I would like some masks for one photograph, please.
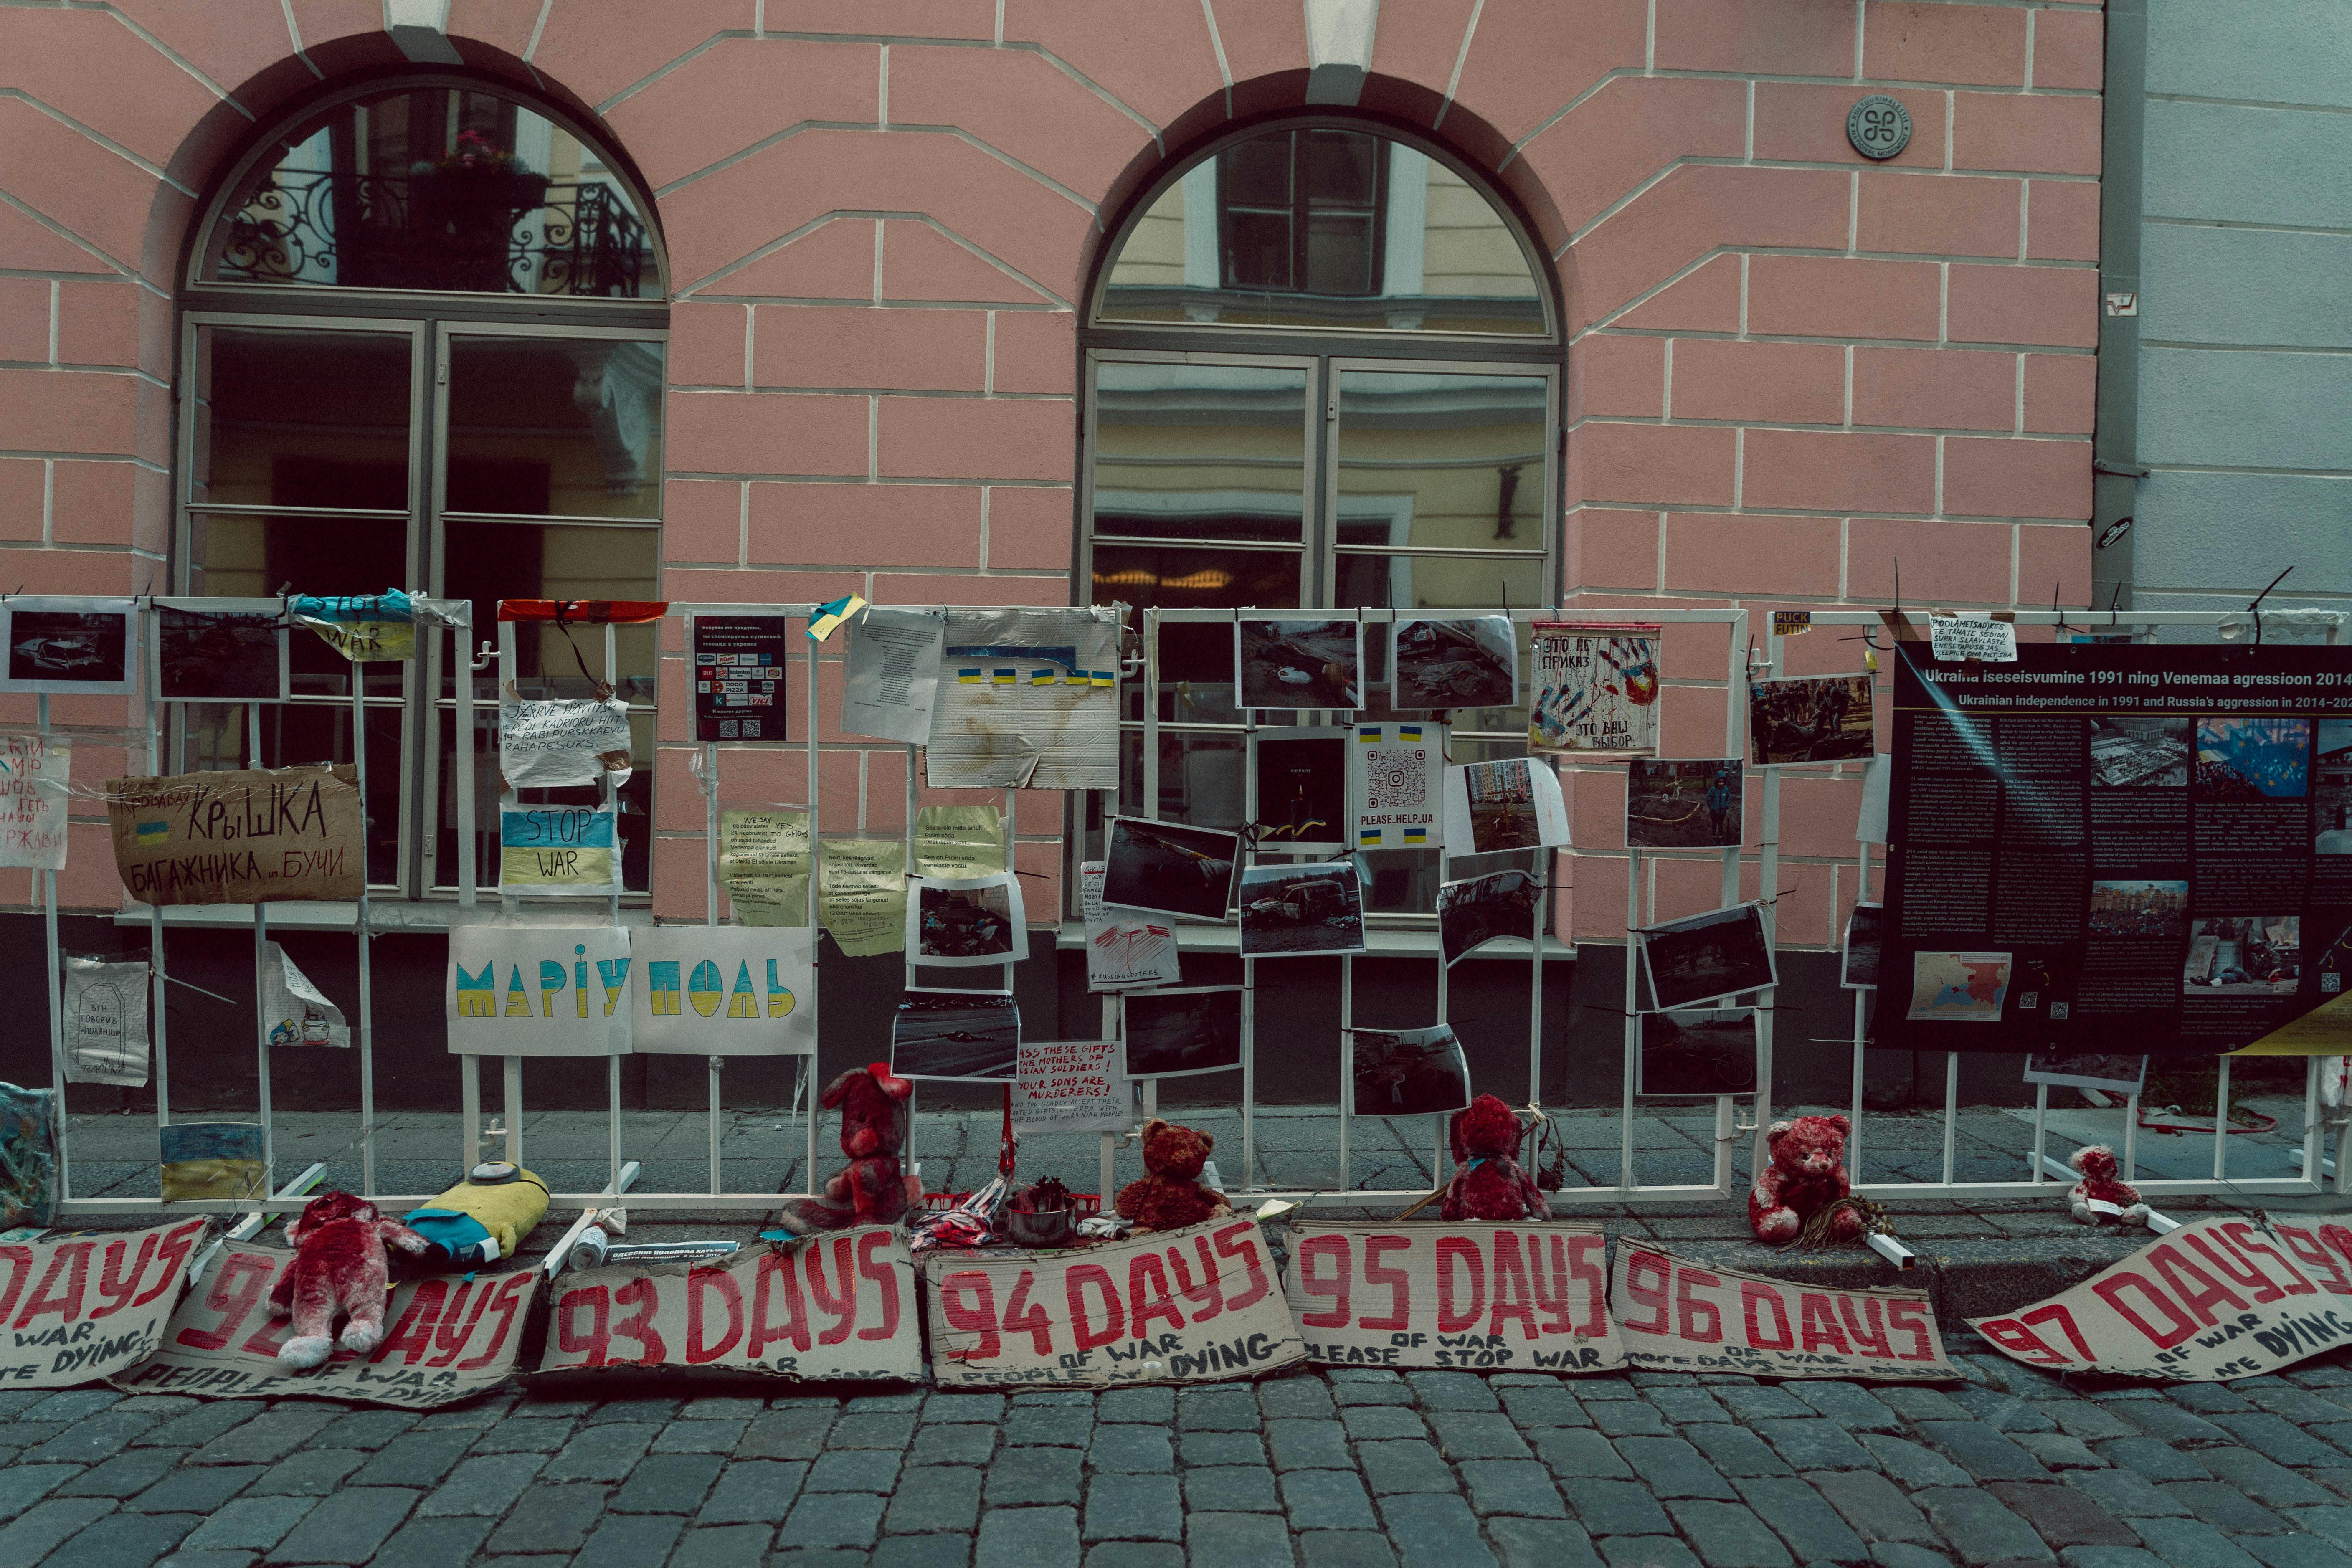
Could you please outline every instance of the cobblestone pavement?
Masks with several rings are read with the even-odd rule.
[[[0,1393],[0,1566],[244,1568],[253,1563],[612,1568],[1203,1568],[1539,1565],[1543,1568],[1767,1568],[1822,1562],[1905,1568],[2055,1561],[2072,1568],[2352,1568],[2352,1366],[2332,1359],[2230,1385],[2069,1387],[2004,1362],[1963,1356],[1969,1384],[1926,1388],[1642,1374],[1590,1378],[1339,1370],[1183,1389],[845,1394],[634,1384],[619,1397],[565,1397],[579,1388],[509,1393],[439,1413],[78,1391]]]

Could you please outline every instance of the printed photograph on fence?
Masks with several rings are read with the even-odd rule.
[[[165,1339],[192,1256],[207,1237],[208,1221],[198,1216],[163,1226],[102,1236],[89,1230],[49,1237],[23,1237],[0,1249],[0,1299],[15,1314],[6,1344],[0,1346],[0,1386],[15,1389],[60,1388],[127,1374],[142,1365]]]
[[[160,1194],[164,1203],[197,1199],[234,1199],[263,1196],[266,1193],[265,1130],[259,1123],[175,1121],[159,1126]]]
[[[1356,710],[1364,706],[1360,622],[1353,619],[1240,619],[1235,622],[1235,654],[1240,709]]]
[[[1135,1123],[1123,1067],[1123,1050],[1119,1041],[1022,1041],[1019,1045],[1011,1116],[1015,1133],[1119,1131]]]
[[[2140,1056],[2037,1053],[2029,1056],[2023,1078],[2025,1083],[2092,1089],[2127,1097],[2141,1093],[2148,1058]]]
[[[1859,675],[1755,680],[1749,686],[1750,761],[1759,765],[1767,765],[1866,760],[1874,755],[1873,677]]]
[[[1255,756],[1255,801],[1253,813],[1262,847],[1269,852],[1338,855],[1346,847],[1347,827],[1348,731],[1342,729],[1280,729],[1254,731],[1249,741]]]
[[[558,787],[598,784],[609,773],[615,787],[630,778],[632,738],[627,702],[621,700],[519,700],[509,696],[499,703],[499,770],[509,788]]]
[[[1517,643],[1512,622],[1507,616],[1399,620],[1391,629],[1391,707],[1395,710],[1510,709],[1517,706]]]
[[[1998,1024],[2011,977],[2012,955],[2009,952],[1922,950],[1914,953],[1908,1020]]]
[[[138,613],[131,598],[92,598],[15,595],[0,600],[0,643],[5,643],[5,656],[0,656],[0,692],[130,696],[137,690]]]
[[[1509,870],[1440,884],[1436,903],[1443,958],[1448,965],[1496,938],[1511,937],[1533,942],[1542,887],[1538,879],[1525,871]]]
[[[1711,1096],[1752,1094],[1758,1089],[1756,1015],[1751,1007],[1650,1012],[1640,1016],[1641,1031],[1636,1076],[1636,1093],[1644,1096]]]
[[[319,1047],[350,1048],[352,1035],[344,1014],[302,973],[278,942],[269,941],[263,945],[260,993],[270,1047]]]
[[[616,807],[604,804],[524,805],[509,794],[500,800],[500,890],[569,897],[608,897],[621,891],[624,871]]]
[[[1570,841],[1568,817],[1559,780],[1549,765],[1533,757],[1470,763],[1446,769],[1444,848],[1449,858],[1568,845]]]
[[[1143,910],[1222,922],[1230,905],[1239,855],[1237,835],[1134,817],[1117,817],[1108,824],[1104,896],[1106,903],[1122,910]]]
[[[1628,776],[1626,833],[1628,846],[1634,848],[1738,847],[1743,838],[1744,764],[1738,760],[1663,760],[1637,757],[1630,760]]]
[[[1777,984],[1777,964],[1759,905],[1752,901],[1632,932],[1638,940],[1651,1010],[1672,1010],[1720,1001]]]
[[[364,826],[355,766],[314,764],[269,770],[201,773],[108,780],[107,809],[117,870],[133,899],[157,905],[357,900],[364,883]]]
[[[1193,987],[1124,993],[1121,1001],[1128,1078],[1136,1079],[1181,1077],[1239,1068],[1242,1058],[1243,993],[1239,987]]]
[[[899,1077],[916,1079],[1012,1079],[1017,1071],[1020,1017],[1011,995],[908,988],[898,1007],[892,1031],[891,1071]]]
[[[277,702],[288,699],[290,681],[289,630],[281,615],[184,609],[159,605],[156,623],[160,669],[157,695],[163,701]]]
[[[1864,1382],[1958,1382],[1961,1376],[1945,1353],[1930,1298],[1925,1289],[1855,1289],[1777,1279],[1692,1262],[1621,1239],[1613,1250],[1610,1309],[1632,1366],[1656,1371],[1731,1373],[1770,1378],[1829,1378]]]
[[[1243,870],[1239,898],[1240,928],[1239,949],[1244,955],[1255,957],[1361,952],[1365,946],[1360,878],[1353,859],[1314,865],[1255,865]]]
[[[1595,1220],[1489,1224],[1299,1222],[1291,1232],[1283,1285],[1312,1360],[1336,1365],[1586,1373],[1622,1368],[1624,1350],[1607,1310],[1606,1237]]]
[[[632,1048],[635,1053],[692,1056],[807,1056],[814,1050],[814,1025],[807,1001],[813,992],[812,936],[806,926],[786,929],[670,924],[632,928]]]
[[[67,1082],[142,1088],[148,1082],[150,1056],[149,1002],[152,974],[148,961],[111,962],[102,958],[65,954],[62,987],[62,1035]]]
[[[2189,782],[2192,721],[2186,717],[2149,717],[2102,715],[2091,719],[2089,747],[2092,784],[2106,788],[2185,787]]]
[[[610,926],[553,927],[478,920],[450,926],[444,1009],[450,1053],[495,1056],[598,1057],[628,1054],[632,1048],[632,950],[629,928]]]
[[[2324,720],[2316,724],[2316,746],[2312,785],[2315,854],[2322,856],[2352,856],[2352,720]]]
[[[63,869],[68,844],[68,808],[72,748],[69,737],[30,733],[0,734],[0,867]]]
[[[1641,754],[1654,752],[1658,742],[1660,626],[1651,624],[1611,625],[1538,622],[1533,629],[1528,745],[1531,751]]]
[[[1857,903],[1851,910],[1843,936],[1841,985],[1846,989],[1874,989],[1878,986],[1884,931],[1884,906],[1877,903]]]
[[[1855,837],[1858,843],[1884,844],[1888,841],[1893,766],[1891,753],[1876,752],[1864,766],[1861,805],[1857,816]]]
[[[1000,965],[1027,957],[1026,931],[1021,892],[1014,876],[1001,874],[990,877],[951,879],[915,879],[909,881],[905,939],[907,954],[917,963],[937,966]]]
[[[2258,717],[2200,717],[2195,724],[2194,797],[2208,801],[2247,801],[2304,798],[2309,781],[2310,727],[2304,720]]]
[[[1138,986],[1177,984],[1181,977],[1180,954],[1172,920],[1147,915],[1128,915],[1111,910],[1102,897],[1105,862],[1089,860],[1081,864],[1081,912],[1087,947],[1089,989],[1100,993]]]
[[[1469,1074],[1461,1045],[1449,1026],[1402,1031],[1357,1029],[1350,1031],[1350,1111],[1356,1115],[1386,1116],[1448,1113],[1466,1108],[1471,1099]]]
[[[2201,918],[2188,921],[2189,945],[2182,975],[2183,991],[2197,997],[2293,995],[2298,989],[2301,962],[2300,917],[2289,914]]]
[[[1352,737],[1346,749],[1349,808],[1348,843],[1359,849],[1425,847],[1441,842],[1440,812],[1449,730],[1445,725],[1432,723],[1361,723],[1347,732]]]

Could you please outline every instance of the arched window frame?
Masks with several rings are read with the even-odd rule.
[[[1096,585],[1101,378],[1106,366],[1150,363],[1304,371],[1307,380],[1302,416],[1307,493],[1298,598],[1301,607],[1337,607],[1342,558],[1376,554],[1398,560],[1418,552],[1341,545],[1339,428],[1349,373],[1540,376],[1545,388],[1542,482],[1517,492],[1540,506],[1540,549],[1492,554],[1538,562],[1538,604],[1557,604],[1561,591],[1566,319],[1556,270],[1534,239],[1535,226],[1507,193],[1440,143],[1395,122],[1372,116],[1297,113],[1264,116],[1204,141],[1180,155],[1130,204],[1102,250],[1087,294],[1078,339],[1082,361],[1081,461],[1076,598],[1106,598]],[[1446,168],[1486,198],[1507,225],[1534,279],[1545,319],[1541,335],[1347,327],[1105,321],[1103,310],[1113,269],[1147,214],[1167,191],[1237,143],[1274,132],[1323,128],[1371,132],[1410,147]],[[1163,710],[1161,744],[1231,745],[1251,727],[1240,722],[1190,722]],[[1488,731],[1456,726],[1456,760],[1525,754],[1525,730]],[[1416,874],[1412,897],[1391,907],[1381,923],[1434,926],[1433,874]],[[1122,715],[1124,773],[1133,774],[1141,742],[1141,694],[1130,694]],[[1101,815],[1087,796],[1080,832],[1072,836],[1074,859],[1100,855]],[[1123,780],[1120,810],[1141,811],[1139,776]],[[1171,771],[1162,759],[1162,805]],[[1529,672],[1522,649],[1522,688]]]
[[[656,422],[662,409],[668,331],[667,260],[652,194],[617,146],[562,109],[500,79],[457,70],[373,75],[307,98],[260,128],[206,196],[180,266],[170,592],[195,596],[193,524],[207,513],[316,518],[328,526],[401,525],[404,585],[441,596],[446,584],[448,525],[625,529],[651,534],[651,578],[642,594],[600,595],[660,598],[661,473],[656,461],[643,475],[653,506],[639,517],[458,511],[448,505],[451,364],[467,346],[562,346],[577,355],[631,342],[650,346],[654,373],[642,391]],[[288,132],[361,100],[434,89],[491,95],[531,111],[596,153],[607,177],[619,184],[644,226],[656,288],[650,297],[622,298],[208,279],[216,234],[256,169],[280,156]],[[405,509],[292,507],[211,501],[197,496],[199,428],[208,399],[205,333],[238,330],[350,335],[353,345],[398,343],[409,368]],[[431,651],[410,662],[351,666],[362,676],[370,721],[371,817],[386,823],[384,794],[397,794],[397,839],[389,856],[371,855],[370,883],[378,893],[417,900],[454,899],[460,871],[453,814],[443,809],[453,769],[445,738],[455,731],[457,672],[446,669],[440,639],[426,639]],[[653,756],[657,685],[650,630],[625,628],[619,671],[643,757]],[[195,715],[175,704],[165,742],[167,769],[239,765],[245,744],[224,728],[201,735]],[[649,762],[636,771],[635,801],[623,800],[634,828],[627,903],[648,900],[653,773]],[[496,885],[496,811],[478,812],[482,886]],[[304,709],[348,708],[349,695],[304,694],[299,682],[286,712],[299,725]],[[397,768],[387,768],[379,736],[397,715]],[[475,641],[487,643],[495,634],[478,603]],[[495,701],[488,673],[477,679],[477,704]],[[494,752],[476,768],[477,782],[497,779]],[[261,761],[317,760],[274,756],[265,725]],[[590,667],[598,668],[593,635],[583,638]]]

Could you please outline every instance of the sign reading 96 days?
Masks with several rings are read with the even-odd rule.
[[[783,687],[787,638],[786,617],[767,616],[698,616],[693,622],[695,739],[698,742],[738,740],[782,741],[785,737],[786,705]]]

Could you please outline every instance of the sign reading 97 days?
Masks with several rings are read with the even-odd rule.
[[[785,701],[783,689],[787,618],[771,616],[697,616],[693,622],[694,706],[696,741],[753,740],[781,741],[785,738]]]

